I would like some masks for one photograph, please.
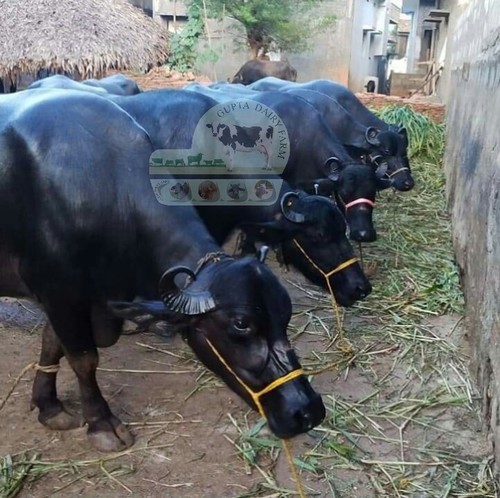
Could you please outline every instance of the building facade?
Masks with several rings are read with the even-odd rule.
[[[383,92],[386,88],[388,59],[395,54],[397,39],[397,26],[400,11],[393,0],[324,0],[314,13],[319,16],[334,15],[336,19],[334,24],[323,31],[312,35],[311,50],[303,53],[283,53],[278,56],[287,59],[298,71],[298,81],[306,81],[319,78],[328,78],[349,86],[353,91],[365,91],[369,80],[376,91]],[[207,37],[202,43],[202,47],[209,47],[219,55],[217,62],[202,64],[199,70],[212,79],[223,80],[230,79],[250,56],[247,52],[235,49],[234,36],[244,36],[243,28],[235,20],[227,18],[220,22],[207,20]],[[135,5],[141,8],[159,22],[165,23],[170,31],[174,32],[181,28],[187,19],[188,14],[185,3],[181,0],[129,0]]]

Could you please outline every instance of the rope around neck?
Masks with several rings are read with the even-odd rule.
[[[349,208],[359,204],[367,204],[373,208],[375,207],[375,202],[371,201],[370,199],[364,198],[358,198],[346,204],[344,203],[345,210],[349,209]]]

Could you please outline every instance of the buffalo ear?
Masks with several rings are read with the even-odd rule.
[[[342,169],[340,160],[336,157],[330,157],[325,161],[324,165],[324,169],[325,173],[329,180],[333,182],[338,182],[340,178],[341,169]]]
[[[377,177],[376,180],[376,186],[377,190],[384,190],[391,187],[393,182],[392,181],[391,179],[387,178],[381,178]]]
[[[107,304],[111,312],[117,317],[131,321],[137,324],[142,328],[146,328],[157,322],[165,322],[172,321],[174,315],[165,306],[162,301],[144,301],[136,302],[110,301]]]
[[[377,166],[376,159],[374,159],[374,164],[372,163],[374,167],[375,174],[377,179],[383,179],[386,175],[388,167],[388,166],[387,162],[383,162]],[[378,156],[379,158],[382,156]]]
[[[397,132],[404,140],[406,145],[408,145],[409,141],[408,138],[408,134],[406,129],[404,126],[400,126]]]
[[[297,229],[295,225],[281,218],[280,219],[268,222],[254,223],[243,223],[237,226],[239,227],[245,235],[245,242],[238,248],[244,249],[243,253],[248,254],[255,254],[255,244],[258,241],[268,246],[274,247],[286,240],[292,239],[297,234]]]

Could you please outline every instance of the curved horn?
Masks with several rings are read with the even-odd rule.
[[[181,314],[192,315],[202,314],[212,310],[217,306],[209,291],[196,291],[198,292],[189,291],[189,286],[184,289],[180,289],[175,282],[175,277],[179,274],[187,274],[193,281],[196,280],[196,275],[190,268],[182,266],[176,266],[166,271],[162,276],[159,283],[159,289],[160,295],[166,307],[170,310]]]
[[[365,138],[367,142],[371,145],[375,146],[379,146],[381,142],[377,139],[377,135],[381,132],[379,130],[374,127],[371,127],[371,126],[366,129],[365,134]]]
[[[368,165],[370,165],[376,168],[378,168],[380,165],[381,164],[385,162],[385,157],[379,154],[368,155],[369,161]]]
[[[304,223],[306,220],[304,215],[299,213],[295,212],[288,203],[289,200],[294,199],[299,200],[299,195],[295,192],[287,192],[282,198],[280,203],[281,211],[284,217],[289,221],[293,223]]]
[[[340,159],[334,156],[329,158],[325,161],[323,168],[328,170],[330,168],[331,170],[336,169],[340,169],[341,165]]]
[[[336,157],[329,157],[325,162],[323,168],[328,179],[334,182],[339,181],[341,170],[342,165],[340,160]]]

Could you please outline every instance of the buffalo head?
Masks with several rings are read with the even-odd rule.
[[[325,171],[328,177],[333,183],[334,192],[340,207],[344,212],[350,231],[350,238],[355,241],[362,242],[371,242],[376,240],[376,233],[373,223],[372,216],[378,184],[377,178],[373,168],[357,162],[349,163],[343,163],[333,156],[325,162]]]
[[[413,188],[414,184],[407,155],[408,141],[407,130],[403,127],[391,126],[385,131],[381,131],[373,127],[368,127],[365,134],[366,140],[370,147],[371,151],[369,157],[377,169],[377,176],[383,181],[379,184],[379,188],[385,188],[390,185],[397,190],[403,191],[407,191]]]
[[[246,236],[241,246],[243,252],[254,251],[257,240],[279,248],[284,263],[295,267],[312,282],[328,290],[332,288],[336,301],[342,306],[350,306],[355,302],[364,298],[371,292],[371,286],[359,265],[354,259],[353,250],[346,236],[346,222],[336,204],[326,197],[306,194],[302,191],[285,193],[281,199],[281,214],[272,221],[260,222],[246,222],[239,225]]]
[[[145,301],[137,303],[110,303],[115,315],[144,324],[148,322],[165,321],[176,324],[200,360],[211,370],[221,377],[231,389],[237,393],[252,407],[257,407],[247,389],[258,393],[276,380],[301,368],[297,358],[288,340],[286,332],[292,309],[289,295],[278,280],[262,262],[254,258],[234,259],[218,252],[217,257],[205,258],[197,270],[193,271],[186,267],[176,267],[169,270],[161,278],[160,289],[163,305],[157,301]],[[319,395],[314,391],[306,377],[299,375],[262,396],[260,401],[271,430],[279,437],[288,438],[307,431],[320,424],[325,415],[325,408]],[[181,274],[189,278],[186,286],[178,286],[174,280]]]
[[[346,221],[338,208],[330,199],[315,195],[301,195],[291,192],[282,197],[282,209],[284,217],[295,226],[295,235],[293,239],[288,238],[282,245],[284,260],[298,269],[311,281],[327,289],[330,285],[336,300],[341,306],[350,306],[355,302],[366,297],[371,291],[371,286],[358,263],[353,261],[354,251],[346,236]],[[343,267],[346,262],[348,266]]]

